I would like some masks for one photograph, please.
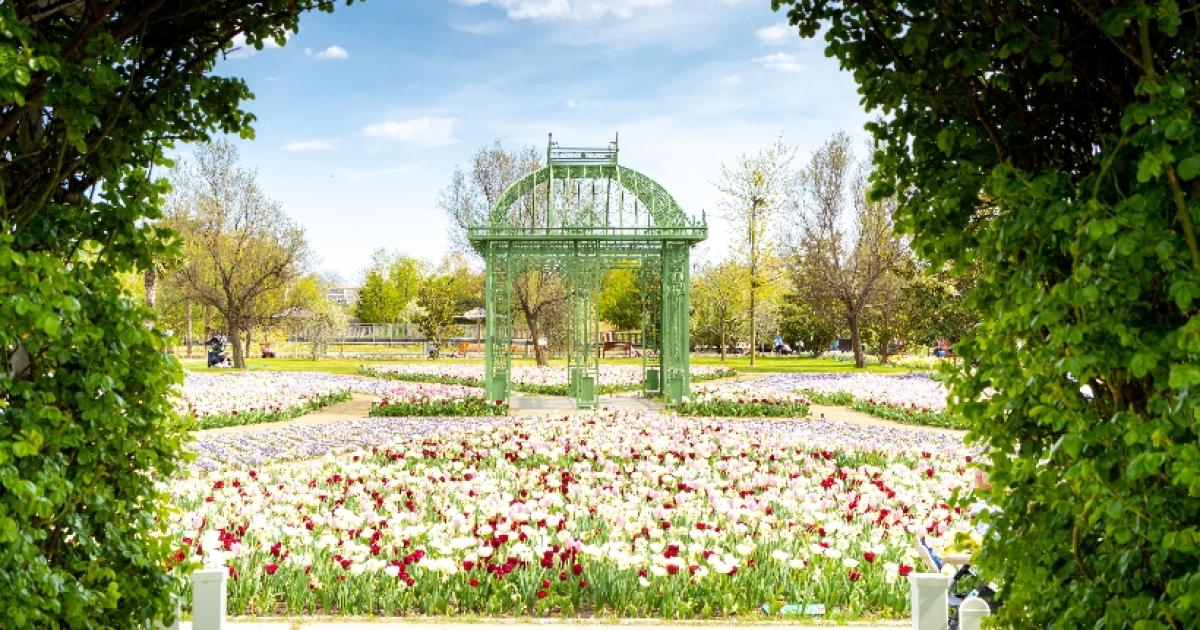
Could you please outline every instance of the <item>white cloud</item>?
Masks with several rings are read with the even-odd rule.
[[[739,85],[742,83],[742,79],[741,75],[737,73],[733,73],[726,76],[720,79],[718,83],[725,85]]]
[[[574,99],[570,98],[565,101],[565,106],[569,109],[573,109],[577,107],[579,103]]]
[[[307,140],[293,141],[283,145],[282,150],[296,152],[319,151],[333,149],[333,144],[329,141],[318,139]]]
[[[429,164],[424,161],[416,161],[401,164],[397,166],[377,169],[358,170],[344,169],[336,171],[334,176],[342,178],[354,183],[385,179],[390,179],[409,174],[425,167]]]
[[[247,43],[244,33],[239,33],[232,38],[226,49],[225,58],[230,59],[241,59],[250,57],[259,52],[254,46]],[[281,47],[281,44],[269,38],[262,41],[263,49],[276,49]]]
[[[453,23],[449,26],[454,30],[480,36],[492,35],[501,31],[504,26],[503,20],[493,20],[491,21],[469,23]]]
[[[458,139],[454,138],[454,132],[460,123],[456,118],[433,117],[420,117],[399,121],[387,121],[366,125],[361,132],[365,137],[387,139],[402,143],[430,146],[442,146],[457,143]]]
[[[781,23],[760,29],[755,32],[756,37],[761,44],[768,45],[782,45],[794,34],[790,26],[785,23]]]
[[[600,18],[609,15],[621,18],[631,18],[638,9],[659,7],[671,4],[672,0],[457,0],[467,6],[491,5],[505,11],[507,17],[513,20],[551,21],[564,20],[577,21]]]
[[[306,48],[305,53],[309,56],[314,58],[323,60],[338,59],[346,59],[350,57],[348,51],[343,47],[336,45],[331,45],[325,49],[314,53],[311,49]]]
[[[770,70],[795,73],[803,70],[804,66],[796,61],[795,56],[788,53],[779,52],[756,58],[755,61],[762,65],[765,69]]]

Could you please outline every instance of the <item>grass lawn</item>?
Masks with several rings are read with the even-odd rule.
[[[749,357],[729,357],[723,362],[717,357],[693,356],[690,362],[694,365],[709,365],[731,367],[742,373],[773,372],[846,372],[854,370],[853,363],[829,358],[811,358],[805,355],[781,357],[773,356],[758,356],[753,367],[749,367]],[[460,364],[482,364],[482,359],[477,358],[463,359],[443,358],[436,361],[408,359],[368,360],[357,358],[342,358],[330,357],[317,360],[305,358],[247,359],[247,368],[254,370],[298,371],[314,371],[343,374],[355,374],[359,366],[377,364],[418,363]],[[205,367],[205,360],[200,352],[193,359],[181,358],[184,368],[195,371],[222,371],[223,368],[210,369]],[[868,365],[865,371],[876,373],[903,373],[913,371],[909,367]],[[626,364],[641,365],[641,358],[609,358],[602,362],[615,365]],[[534,359],[513,358],[514,365],[535,365]],[[555,359],[550,362],[551,366],[566,368],[566,359]]]

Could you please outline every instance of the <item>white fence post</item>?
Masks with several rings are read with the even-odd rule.
[[[226,618],[226,582],[228,574],[228,568],[221,567],[217,568],[198,570],[192,574],[193,589],[193,630],[223,630]]]
[[[913,630],[947,630],[949,621],[948,591],[952,578],[936,573],[911,573],[909,577],[911,590]]]
[[[969,597],[963,601],[959,609],[959,630],[980,630],[983,618],[990,616],[991,612],[990,607],[987,602],[977,597]]]

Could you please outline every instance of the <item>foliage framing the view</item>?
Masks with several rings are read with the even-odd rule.
[[[149,169],[168,165],[163,155],[173,141],[205,140],[211,131],[248,134],[251,118],[237,104],[251,95],[242,80],[207,75],[240,32],[249,46],[261,47],[265,39],[282,40],[306,9],[332,10],[333,0],[168,0],[153,3],[14,0],[0,4],[0,258],[0,494],[0,604],[6,628],[80,627],[129,628],[173,614],[181,587],[169,571],[169,551],[160,534],[167,518],[155,482],[176,470],[183,430],[168,401],[169,388],[180,378],[178,364],[167,356],[164,335],[145,323],[152,315],[123,296],[118,274],[147,270],[170,253],[162,232],[146,222],[159,217],[166,189]]]
[[[899,198],[898,225],[913,235],[913,246],[936,265],[951,260],[960,274],[978,262],[978,283],[968,298],[984,322],[955,347],[968,367],[951,383],[961,411],[991,453],[989,501],[998,508],[982,553],[982,571],[1001,585],[1006,604],[999,609],[999,625],[1015,627],[1194,627],[1200,615],[1200,452],[1195,412],[1200,374],[1200,254],[1195,225],[1200,196],[1200,137],[1195,120],[1200,103],[1200,11],[1172,2],[958,3],[848,4],[823,0],[773,0],[806,38],[823,31],[827,53],[855,74],[864,105],[886,116],[868,127],[878,143],[874,194]]]

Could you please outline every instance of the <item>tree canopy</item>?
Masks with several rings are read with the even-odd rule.
[[[124,296],[119,274],[146,271],[174,253],[156,224],[167,187],[150,169],[169,165],[163,155],[176,141],[206,140],[213,131],[249,135],[252,116],[238,107],[250,94],[243,80],[210,74],[215,62],[239,33],[253,47],[296,30],[300,13],[312,9],[332,10],[334,0],[164,0],[156,2],[11,0],[0,4],[0,289],[0,483],[0,604],[6,628],[84,627],[130,629],[173,614],[183,584],[168,571],[174,560],[163,531],[169,519],[157,482],[177,471],[183,429],[167,395],[180,375],[178,364],[167,355],[164,335],[147,323],[153,315]]]
[[[1005,627],[1194,627],[1200,615],[1200,389],[1200,253],[1195,228],[1200,202],[1200,10],[1171,1],[1069,2],[842,3],[825,0],[774,0],[805,38],[823,33],[827,53],[853,72],[865,107],[885,114],[868,126],[876,142],[874,195],[898,198],[897,221],[922,256],[958,278],[976,269],[979,277],[966,298],[982,319],[955,347],[965,360],[952,383],[955,406],[974,426],[972,437],[988,448],[992,529],[983,546],[981,571],[1000,582],[1005,601],[996,620]]]
[[[287,294],[287,289],[302,277],[309,255],[303,229],[284,213],[278,203],[266,198],[257,183],[253,172],[239,165],[236,148],[226,141],[198,146],[193,160],[184,162],[173,174],[175,189],[169,203],[167,221],[183,238],[185,261],[177,274],[190,296],[220,313],[228,327],[235,367],[244,367],[243,337],[255,324],[267,321],[298,305]]]
[[[641,330],[642,322],[642,301],[637,272],[632,269],[613,269],[604,275],[599,301],[600,318],[621,331]]]

